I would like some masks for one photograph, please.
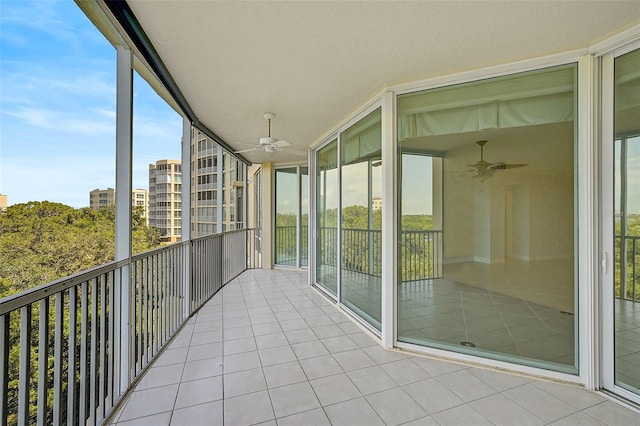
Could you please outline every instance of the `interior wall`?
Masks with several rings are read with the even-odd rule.
[[[528,127],[519,131],[512,129],[494,133],[484,149],[484,159],[489,162],[504,162],[508,164],[525,164],[527,166],[500,171],[484,182],[474,179],[468,165],[480,160],[480,150],[474,139],[465,145],[447,152],[444,159],[444,222],[443,226],[445,263],[452,263],[473,261],[490,264],[502,263],[509,257],[527,261],[559,259],[568,259],[573,256],[574,210],[573,190],[574,186],[573,123],[558,124]]]

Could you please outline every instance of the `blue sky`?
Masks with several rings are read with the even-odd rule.
[[[60,202],[76,207],[88,206],[89,190],[115,186],[115,85],[116,51],[71,0],[55,1],[0,0],[0,193],[8,195],[9,204],[46,200]],[[164,158],[180,159],[181,117],[159,98],[146,82],[134,74],[134,188],[148,188],[148,164]]]

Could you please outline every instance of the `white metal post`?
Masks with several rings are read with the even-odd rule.
[[[315,151],[309,150],[307,154],[308,160],[307,164],[308,164],[309,203],[308,226],[308,277],[309,285],[312,285],[316,283],[316,267],[317,245],[316,241],[318,236],[316,231],[317,227],[316,222],[317,213],[316,194],[317,189],[316,170]]]
[[[223,187],[224,183],[224,172],[225,170],[223,150],[222,146],[217,145],[217,154],[216,173],[217,177],[216,192],[217,197],[216,204],[216,233],[220,233],[224,231],[223,220],[223,203],[224,191]]]
[[[182,175],[182,185],[181,189],[182,207],[181,215],[182,227],[181,241],[189,241],[191,237],[191,158],[192,128],[190,120],[183,116],[182,149],[181,153]],[[184,304],[183,319],[190,315],[191,285],[191,268],[190,264],[191,254],[191,247],[189,243],[184,250],[183,265],[183,276],[184,290],[183,288]]]
[[[397,274],[397,232],[396,225],[398,221],[397,212],[397,160],[396,137],[396,105],[394,92],[386,92],[382,98],[382,147],[381,151],[382,163],[382,285],[382,314],[381,334],[382,344],[388,348],[394,347],[395,337],[396,302],[395,285]]]
[[[116,202],[115,221],[115,261],[131,259],[132,169],[132,130],[133,88],[133,52],[127,47],[120,45],[117,49],[116,120],[116,191],[115,198]],[[120,374],[120,391],[125,393],[130,383],[130,350],[129,346],[130,334],[130,314],[129,291],[131,283],[131,274],[129,266],[124,266],[121,280],[115,288],[116,294],[116,302],[119,306],[119,314],[120,327],[116,327],[119,331]]]
[[[581,378],[587,388],[593,389],[596,381],[596,362],[598,358],[596,340],[596,314],[598,279],[598,241],[597,232],[598,226],[597,165],[594,99],[596,99],[595,82],[595,58],[588,54],[578,62],[577,85],[578,97],[576,130],[578,135],[577,156],[578,224],[579,237],[577,241],[578,261],[577,275],[578,281],[578,294],[575,300],[577,307],[576,325],[578,346],[577,351],[579,355],[578,364]]]

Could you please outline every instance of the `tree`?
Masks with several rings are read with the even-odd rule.
[[[24,291],[37,286],[114,260],[115,240],[115,208],[111,205],[98,210],[86,208],[75,209],[63,204],[45,201],[27,203],[10,206],[5,212],[0,213],[0,298]],[[8,404],[9,411],[8,424],[17,423],[16,413],[18,381],[20,320],[21,313],[15,311],[10,315]],[[30,413],[31,421],[35,422],[37,374],[46,374],[50,385],[48,399],[50,408],[53,396],[51,387],[53,370],[49,368],[46,373],[38,371],[37,361],[39,356],[37,346],[39,305],[33,305],[32,310],[31,355],[29,361],[31,365]],[[134,252],[145,251],[160,245],[160,234],[157,229],[148,227],[142,215],[142,208],[134,208],[132,215],[132,243]],[[64,302],[63,343],[71,333],[78,334],[80,329],[70,330],[68,318],[69,310],[75,310],[68,299]],[[55,308],[51,307],[49,315],[49,347],[53,347],[53,332]],[[49,366],[53,364],[53,352],[46,354]],[[68,347],[63,345],[63,362],[67,359]],[[66,393],[66,380],[63,384]]]

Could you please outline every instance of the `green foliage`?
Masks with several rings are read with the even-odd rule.
[[[630,299],[640,300],[640,215],[636,214],[631,214],[626,217],[625,238],[623,242],[621,239],[621,222],[619,216],[615,222],[615,235],[616,235],[614,248],[615,252],[615,296]],[[622,286],[623,280],[624,275],[626,285]]]
[[[63,204],[44,201],[13,205],[0,215],[0,287],[0,298],[109,262],[114,259],[115,237],[115,209],[113,205],[96,210],[85,208],[76,209]],[[143,209],[136,207],[132,215],[132,237],[134,253],[148,250],[161,244],[158,230],[147,226],[142,215]]]
[[[433,229],[432,220],[432,215],[403,215],[401,221],[401,227],[403,231],[424,231]]]

